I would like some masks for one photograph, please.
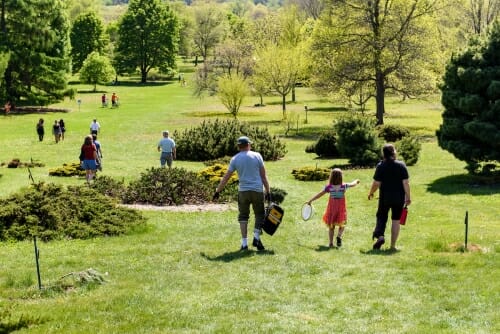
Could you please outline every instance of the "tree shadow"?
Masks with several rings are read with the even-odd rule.
[[[462,194],[466,193],[475,196],[490,195],[500,193],[500,183],[493,178],[480,177],[467,174],[461,174],[459,175],[452,175],[437,179],[427,185],[427,191],[444,195]]]
[[[210,256],[205,253],[201,252],[200,256],[210,261],[225,262],[229,262],[257,255],[275,255],[274,251],[270,250],[257,251],[249,250],[236,250],[238,251],[227,252],[217,256]]]

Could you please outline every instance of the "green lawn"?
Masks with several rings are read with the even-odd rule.
[[[346,160],[319,160],[303,150],[314,141],[314,134],[329,127],[343,112],[304,89],[299,89],[296,103],[287,105],[288,112],[300,113],[298,133],[292,131],[281,139],[287,144],[288,154],[280,161],[266,163],[271,185],[287,190],[284,222],[273,237],[264,235],[265,252],[239,252],[240,237],[235,211],[186,213],[147,211],[148,227],[140,233],[122,237],[87,240],[65,240],[39,244],[42,282],[47,288],[64,274],[93,268],[107,275],[105,285],[59,293],[48,290],[38,291],[33,242],[0,243],[0,309],[9,309],[13,323],[22,316],[37,318],[40,323],[17,333],[449,333],[499,333],[500,279],[500,193],[498,185],[479,185],[465,175],[465,164],[437,146],[434,133],[441,121],[439,99],[401,102],[388,99],[386,123],[406,125],[425,139],[418,165],[409,167],[413,199],[407,224],[402,229],[397,253],[371,251],[376,201],[366,200],[374,170],[345,170],[344,181],[360,178],[361,184],[347,193],[349,220],[342,249],[327,249],[327,231],[320,221],[327,198],[315,202],[316,216],[305,223],[299,217],[301,204],[320,190],[325,182],[299,182],[290,175],[293,168],[305,166],[331,167],[345,164]],[[163,129],[180,130],[210,119],[231,117],[214,97],[199,99],[192,97],[189,87],[181,87],[178,82],[142,85],[123,82],[116,87],[100,86],[95,94],[89,86],[78,86],[81,106],[72,100],[57,105],[72,109],[68,113],[17,115],[0,117],[0,161],[37,159],[47,167],[31,169],[36,181],[81,184],[84,179],[48,177],[48,170],[78,159],[79,149],[94,117],[102,124],[101,142],[104,156],[104,175],[131,180],[150,167],[160,165],[156,145]],[[282,112],[278,97],[268,97],[265,107],[252,107],[259,99],[248,98],[239,118],[283,136]],[[28,170],[0,168],[0,196],[6,196],[29,184]],[[49,132],[50,125],[60,117],[66,121],[68,131],[63,142],[55,144]],[[119,94],[121,105],[118,109],[100,108],[100,97],[103,91]],[[459,252],[464,240],[464,218],[467,210],[469,214],[469,244],[480,251]],[[46,120],[46,139],[39,144],[34,126],[41,116]],[[200,163],[176,161],[175,166],[197,171],[204,166]],[[309,106],[308,124],[304,124],[304,103]]]

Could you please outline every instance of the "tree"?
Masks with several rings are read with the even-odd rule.
[[[194,7],[195,24],[194,29],[194,43],[197,55],[201,56],[204,62],[207,60],[210,53],[220,41],[222,41],[226,32],[226,23],[225,14],[216,5],[210,4]]]
[[[267,83],[270,90],[279,94],[282,98],[282,103],[283,119],[286,119],[286,97],[292,90],[301,71],[302,66],[301,59],[296,49],[290,49],[286,47],[280,47],[273,45],[271,45],[259,52],[257,58],[254,76],[258,77],[262,80]]]
[[[96,91],[97,84],[103,84],[108,82],[112,80],[115,76],[115,72],[112,66],[110,61],[107,57],[99,55],[100,54],[94,50],[87,58],[83,63],[80,73],[80,80],[84,83],[88,83],[94,86],[93,90]]]
[[[472,173],[480,172],[481,167],[483,172],[491,171],[492,167],[499,167],[500,157],[500,57],[500,23],[495,23],[487,41],[484,42],[474,38],[466,51],[452,57],[447,67],[442,88],[442,103],[445,109],[442,115],[443,121],[437,132],[439,146],[450,152],[458,159],[466,162],[468,171]]]
[[[314,67],[315,86],[330,92],[343,87],[364,82],[370,84],[376,100],[376,112],[377,124],[384,124],[385,96],[387,90],[392,90],[406,96],[412,96],[434,89],[433,84],[437,82],[439,66],[432,65],[436,62],[440,63],[439,45],[434,36],[438,36],[433,15],[438,9],[439,0],[375,0],[371,1],[359,0],[333,1],[316,28],[311,50]],[[430,84],[416,88],[413,83],[417,80],[422,83],[429,82]]]
[[[467,13],[471,23],[473,31],[477,34],[481,34],[485,32],[488,26],[494,22],[498,16],[500,11],[500,0],[470,0],[470,6]]]
[[[235,118],[236,118],[244,98],[248,93],[248,86],[245,80],[242,76],[237,74],[231,75],[226,75],[218,79],[218,94],[220,99],[222,103]]]
[[[82,66],[84,61],[92,52],[96,51],[101,54],[103,53],[105,47],[104,40],[104,27],[101,20],[95,12],[87,12],[78,16],[73,24],[70,34],[72,48],[71,52],[72,60],[72,67],[73,73],[77,73]]]
[[[0,48],[10,52],[10,57],[8,65],[3,77],[5,88],[4,96],[15,103],[22,100],[39,105],[43,105],[60,100],[65,96],[71,96],[73,91],[67,89],[67,82],[66,75],[69,71],[69,22],[65,13],[64,3],[59,0],[26,0],[12,1],[0,0],[0,22],[2,37],[0,41]]]
[[[179,35],[177,19],[175,15],[166,4],[164,4],[159,0],[132,0],[129,4],[128,8],[119,25],[119,38],[116,53],[115,64],[119,72],[132,72],[139,68],[142,83],[146,83],[148,72],[153,68],[158,68],[164,70],[175,67],[175,59],[177,52]]]

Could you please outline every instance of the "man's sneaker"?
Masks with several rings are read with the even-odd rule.
[[[252,244],[255,247],[260,251],[263,250],[265,250],[265,248],[261,241],[262,240],[256,239],[254,237]]]
[[[375,250],[379,250],[384,243],[385,243],[385,239],[382,237],[380,237],[373,245],[373,249]]]
[[[240,249],[241,251],[246,250],[248,250],[248,246],[247,245],[243,246],[243,244]]]
[[[336,239],[336,243],[337,247],[341,247],[342,245],[342,241],[341,237],[337,237]]]

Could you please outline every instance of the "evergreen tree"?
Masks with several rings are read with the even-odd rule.
[[[128,9],[121,21],[119,27],[119,38],[116,53],[115,63],[120,72],[132,72],[139,68],[141,75],[141,83],[147,82],[147,74],[153,68],[158,68],[162,70],[166,70],[175,66],[175,59],[177,52],[179,35],[177,18],[167,5],[158,0],[132,0],[129,4]]]
[[[95,12],[88,12],[79,15],[73,24],[70,35],[72,50],[71,49],[72,63],[72,69],[73,73],[77,73],[81,68],[85,59],[93,52],[96,51],[101,54],[104,50],[104,38],[103,40],[104,28],[102,22]]]
[[[480,171],[481,166],[484,172],[488,172],[499,166],[500,158],[500,23],[495,23],[487,41],[473,40],[467,50],[462,53],[452,57],[447,67],[442,88],[442,103],[445,109],[442,116],[444,121],[437,132],[439,146],[450,152],[457,158],[467,163],[467,168],[471,174]]]
[[[1,42],[4,48],[10,52],[10,59],[4,75],[4,85],[6,98],[16,103],[22,100],[37,104],[44,105],[62,99],[65,95],[72,94],[67,89],[66,75],[69,69],[69,24],[65,14],[63,0],[20,0],[16,1],[2,0],[1,22],[3,37]]]

